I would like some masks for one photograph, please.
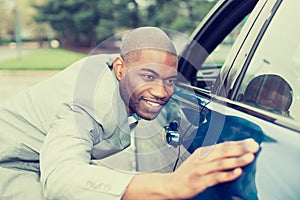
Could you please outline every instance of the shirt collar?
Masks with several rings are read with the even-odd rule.
[[[131,114],[128,118],[128,123],[131,124],[139,122],[137,121],[140,120],[140,117],[135,113]]]

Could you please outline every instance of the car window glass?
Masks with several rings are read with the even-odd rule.
[[[202,65],[201,69],[199,70],[198,71],[196,77],[196,81],[194,81],[193,85],[207,90],[211,90],[214,85],[214,84],[222,66],[232,46],[240,32],[245,23],[247,19],[247,17],[245,17],[224,39],[214,50],[207,58]]]
[[[300,121],[300,38],[300,28],[299,24],[300,14],[297,7],[283,8],[287,6],[283,1],[269,25],[256,50],[235,98],[235,99],[239,101],[261,109]]]

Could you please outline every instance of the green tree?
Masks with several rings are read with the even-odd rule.
[[[40,13],[34,18],[38,22],[46,22],[50,23],[51,27],[56,31],[58,39],[61,41],[64,46],[86,46],[90,47],[110,36],[114,33],[117,27],[119,29],[138,26],[137,4],[134,0],[114,1],[110,2],[103,0],[68,0],[64,1],[50,0],[45,4],[41,5],[33,5]]]
[[[38,22],[48,22],[51,26],[56,32],[58,38],[62,43],[65,46],[71,45],[86,46],[90,45],[95,39],[96,35],[94,24],[98,24],[99,18],[99,12],[97,9],[97,1],[93,0],[85,1],[86,0],[62,1],[50,0],[47,4],[43,5],[35,5],[34,7],[39,10],[39,14],[34,18]]]
[[[147,23],[153,26],[158,26],[167,28],[188,34],[192,32],[199,23],[205,16],[215,3],[215,1],[199,0],[189,0],[185,1],[181,0],[154,0],[147,6],[144,18],[144,24]]]
[[[132,28],[136,28],[136,27],[140,26],[139,10],[138,5],[135,0],[115,0],[111,2],[110,3],[106,1],[101,3],[99,0],[98,8],[100,11],[102,18],[99,22],[97,26],[96,30],[98,37],[98,42],[100,42],[113,35],[117,32],[118,32]]]
[[[34,19],[38,22],[48,22],[55,32],[58,38],[64,46],[85,46],[92,47],[118,32],[132,28],[143,26],[155,26],[167,28],[188,34],[192,32],[208,11],[216,3],[205,0],[190,0],[186,1],[180,0],[114,0],[110,1],[102,0],[69,0],[61,1],[53,0],[43,1],[43,4],[35,5],[35,8],[40,12]],[[139,5],[143,2],[143,6]]]

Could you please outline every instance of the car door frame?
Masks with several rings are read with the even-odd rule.
[[[191,35],[189,41],[184,49],[180,54],[179,64],[178,71],[187,81],[191,82],[191,77],[194,77],[199,69],[197,69],[205,60],[209,55],[222,41],[233,29],[246,15],[245,13],[249,13],[258,2],[258,0],[222,0],[217,3],[207,16]]]

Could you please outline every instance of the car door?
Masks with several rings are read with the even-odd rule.
[[[195,48],[191,48],[182,62],[181,71],[194,87],[195,95],[204,104],[197,104],[201,107],[198,122],[198,128],[192,135],[194,140],[185,147],[192,152],[196,148],[230,140],[238,140],[251,137],[259,143],[261,148],[254,162],[245,168],[242,176],[235,181],[215,186],[198,195],[195,199],[296,199],[300,198],[298,171],[300,165],[299,154],[300,150],[299,105],[299,86],[300,62],[298,61],[300,49],[298,36],[300,32],[297,23],[300,18],[296,8],[300,4],[295,1],[282,1],[270,0],[260,2],[256,4],[243,29],[222,66],[220,74],[210,90],[199,88],[193,81],[200,67],[195,66],[195,63],[204,63],[196,58],[197,53],[204,51],[195,51]],[[281,97],[275,96],[268,100],[269,104],[261,103],[263,98],[269,97],[272,89],[278,93],[283,90]],[[186,116],[197,116],[197,110],[189,109]],[[277,100],[281,100],[279,108],[272,106]],[[181,88],[176,92],[181,93],[184,87],[189,87],[183,83]],[[283,21],[287,19],[291,19],[290,25]],[[190,70],[184,71],[184,67],[190,67]],[[286,100],[290,94],[293,100]],[[267,85],[267,93],[262,92]],[[246,97],[249,90],[251,98]],[[192,54],[191,62],[187,62]],[[287,81],[292,86],[286,86]],[[216,26],[214,31],[219,32]],[[285,106],[290,110],[284,110]],[[250,101],[254,97],[255,101]],[[259,79],[258,83],[253,85]],[[182,99],[179,101],[187,101]]]

